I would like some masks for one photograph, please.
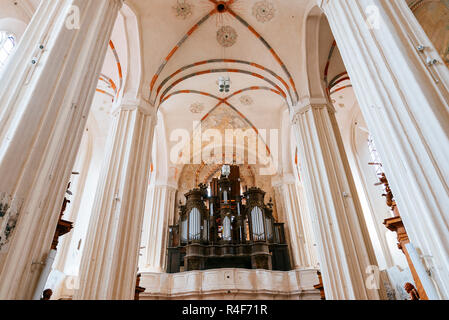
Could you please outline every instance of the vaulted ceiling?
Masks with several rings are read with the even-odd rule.
[[[301,30],[305,8],[309,1],[287,0],[154,0],[150,1],[130,0],[126,2],[139,16],[142,31],[143,75],[143,96],[148,97],[163,116],[168,137],[172,130],[182,128],[192,131],[192,121],[202,121],[208,127],[218,121],[206,121],[216,113],[221,117],[242,120],[227,122],[227,128],[251,127],[261,129],[280,129],[283,110],[287,109],[288,102],[294,102],[298,100],[297,84],[301,77],[299,55],[301,51]],[[230,93],[219,93],[218,80],[220,76],[229,76],[231,83]]]

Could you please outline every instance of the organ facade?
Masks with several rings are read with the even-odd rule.
[[[273,215],[273,207],[272,198],[265,204],[265,192],[257,187],[251,187],[241,194],[239,166],[224,165],[222,169],[221,177],[212,179],[209,187],[203,184],[185,194],[186,203],[179,206],[179,224],[169,227],[168,257],[167,272],[172,273],[183,271],[202,270],[218,268],[234,268],[261,269],[287,271],[291,269],[289,253],[284,230],[284,224],[276,221]]]

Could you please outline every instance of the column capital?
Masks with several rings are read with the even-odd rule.
[[[146,100],[142,98],[137,98],[139,99],[126,99],[122,101],[119,105],[115,106],[113,111],[112,114],[115,115],[122,111],[131,111],[136,110],[146,115],[153,116],[155,116],[156,112],[156,108],[149,102]]]
[[[313,110],[317,110],[326,108],[329,112],[334,113],[336,112],[334,107],[327,99],[323,98],[315,99],[311,99],[307,98],[307,99],[302,100],[291,108],[291,119],[293,123],[297,122],[299,116],[304,114],[309,111]]]

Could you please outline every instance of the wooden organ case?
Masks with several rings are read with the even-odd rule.
[[[214,178],[211,182],[209,191],[206,185],[201,185],[185,194],[186,200],[185,205],[179,204],[179,224],[169,227],[169,235],[167,260],[167,273],[174,273],[185,271],[225,268],[263,269],[285,271],[291,270],[289,252],[284,233],[284,224],[276,222],[273,216],[273,204],[264,202],[265,192],[258,188],[250,188],[241,196],[239,166],[223,166],[222,173],[220,179]]]

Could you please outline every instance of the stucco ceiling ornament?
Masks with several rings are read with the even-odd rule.
[[[222,26],[217,32],[217,40],[221,46],[226,47],[230,47],[234,45],[237,41],[238,35],[236,31],[233,27],[229,26]]]
[[[178,0],[176,5],[172,7],[175,13],[177,18],[184,20],[191,16],[193,11],[193,5],[192,5],[186,0]]]
[[[194,114],[198,114],[202,112],[203,111],[205,107],[204,108],[204,104],[200,103],[195,103],[190,106],[190,112]]]
[[[275,16],[276,12],[274,5],[270,2],[266,0],[256,2],[253,7],[253,15],[259,22],[263,23],[271,21]]]
[[[241,97],[240,100],[241,103],[246,106],[249,106],[253,104],[253,100],[250,96],[246,95],[245,95]]]

